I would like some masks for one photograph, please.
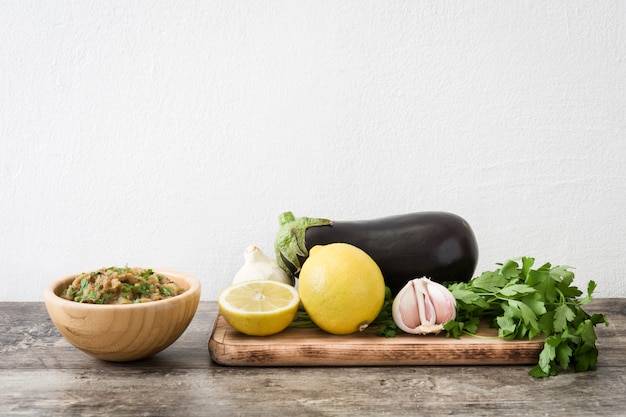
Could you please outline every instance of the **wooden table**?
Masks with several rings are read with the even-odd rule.
[[[53,327],[42,302],[0,302],[0,415],[5,416],[210,416],[214,415],[311,416],[343,415],[348,416],[454,415],[467,416],[626,416],[626,299],[595,299],[586,311],[604,313],[611,325],[597,327],[599,362],[596,371],[583,373],[568,372],[539,381],[527,375],[530,366],[444,366],[263,368],[219,366],[211,361],[207,345],[217,312],[216,302],[202,302],[192,323],[183,336],[165,351],[147,360],[125,364],[104,362],[90,357],[68,344]]]

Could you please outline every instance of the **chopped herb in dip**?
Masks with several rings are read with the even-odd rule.
[[[76,277],[67,289],[61,296],[68,300],[84,303],[101,304],[126,304],[150,302],[172,297],[185,292],[182,288],[166,276],[155,273],[152,269],[110,267],[87,273],[83,273]]]

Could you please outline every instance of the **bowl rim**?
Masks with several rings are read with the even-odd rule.
[[[182,272],[168,269],[156,268],[150,268],[156,273],[160,273],[174,280],[180,280],[189,284],[189,288],[182,293],[175,296],[164,299],[142,303],[118,304],[105,304],[83,303],[65,299],[54,291],[61,286],[71,283],[76,277],[83,273],[76,273],[59,278],[48,283],[44,290],[44,302],[47,304],[56,304],[63,307],[68,307],[82,309],[95,309],[104,311],[114,309],[130,309],[163,307],[167,304],[176,303],[190,297],[199,296],[201,289],[201,284],[199,280],[193,276]]]

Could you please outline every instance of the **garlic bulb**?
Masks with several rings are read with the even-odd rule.
[[[409,281],[395,297],[392,307],[392,316],[396,325],[405,332],[415,334],[439,333],[443,328],[443,324],[456,317],[456,301],[453,295],[446,287],[427,278],[423,277]]]
[[[255,245],[249,245],[244,252],[244,264],[236,274],[233,280],[233,284],[245,281],[256,280],[270,280],[285,283],[290,285],[294,285],[293,279],[284,272],[277,263],[276,260],[267,256]]]

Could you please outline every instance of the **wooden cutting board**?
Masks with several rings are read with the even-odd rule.
[[[515,364],[536,364],[543,345],[543,339],[512,341],[503,341],[497,337],[497,330],[486,327],[480,329],[477,336],[464,336],[458,339],[446,338],[444,334],[436,335],[414,335],[404,334],[391,338],[375,336],[375,329],[367,329],[363,332],[349,335],[332,335],[315,328],[300,329],[289,328],[275,335],[262,337],[255,337],[242,334],[231,327],[220,314],[216,320],[208,345],[209,352],[213,361],[219,364],[233,366],[371,366],[394,365],[492,365]]]

